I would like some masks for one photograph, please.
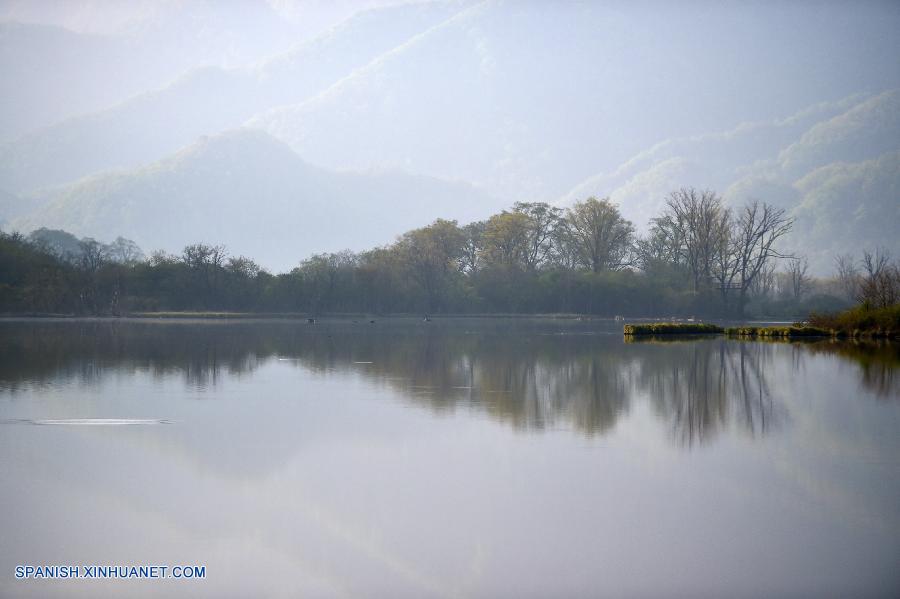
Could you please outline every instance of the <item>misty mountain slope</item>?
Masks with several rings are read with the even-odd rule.
[[[143,48],[149,48],[161,53],[166,59],[177,54],[182,56],[182,70],[202,65],[217,65],[225,68],[250,65],[287,50],[298,41],[302,29],[274,9],[273,2],[248,0],[199,0],[166,2],[157,0],[145,0],[147,9],[143,17],[124,23],[115,30],[116,35],[132,39]]]
[[[0,19],[55,27],[86,35],[100,35],[132,40],[143,46],[153,45],[162,53],[178,51],[190,62],[222,65],[252,62],[282,50],[296,38],[299,29],[275,7],[275,2],[250,0],[107,0],[4,0],[0,5]]]
[[[796,176],[834,161],[836,156],[845,161],[859,161],[871,159],[896,149],[900,143],[900,90],[892,90],[876,96],[831,119],[818,124],[805,133],[797,142],[784,149],[778,157],[781,169],[788,176]]]
[[[798,253],[809,255],[811,263],[823,271],[831,270],[834,256],[847,253],[859,258],[863,249],[873,250],[879,246],[887,248],[895,257],[900,255],[900,151],[885,154],[876,159],[855,163],[836,163],[816,169],[798,181],[795,186],[801,197],[800,203],[790,213],[795,219],[795,230],[789,240]]]
[[[256,113],[277,105],[301,100],[318,92],[426,28],[449,17],[461,8],[461,3],[448,1],[425,4],[411,4],[363,11],[316,38],[255,68],[229,69],[210,67],[194,69],[162,89],[142,94],[107,110],[70,119],[40,130],[0,147],[0,188],[22,191],[70,182],[93,173],[110,169],[134,167],[163,157],[192,142],[201,135],[212,135],[237,126]]]
[[[218,1],[214,0],[166,1],[154,0],[38,2],[31,0],[22,2],[10,1],[0,3],[0,70],[3,74],[0,119],[0,140],[9,140],[70,117],[106,109],[134,95],[163,86],[186,71],[202,66],[247,67],[290,49],[299,42],[305,25],[284,18],[270,2],[246,0]]]
[[[177,253],[187,243],[202,241],[226,244],[232,253],[245,254],[274,269],[287,269],[312,253],[347,248],[361,250],[392,241],[397,234],[443,217],[466,221],[485,217],[500,206],[497,200],[467,185],[400,173],[334,173],[308,165],[282,143],[258,131],[239,130],[202,140],[166,159],[139,169],[98,175],[49,192],[46,205],[34,213],[13,220],[9,228],[24,232],[41,227],[64,229],[76,235],[105,238],[115,234],[130,238],[146,249],[163,248]]]
[[[230,71],[209,67],[192,71],[160,91],[140,95],[106,111],[70,119],[0,146],[0,186],[19,192],[66,183],[99,171],[137,166],[173,152],[204,134],[214,134],[231,127],[251,113],[257,104],[253,92],[253,79],[245,72],[238,70]]]
[[[900,90],[894,89],[871,97],[830,118],[817,123],[772,158],[749,165],[742,170],[741,176],[725,189],[725,196],[733,202],[742,202],[754,198],[763,198],[782,207],[791,207],[802,201],[796,182],[816,169],[834,164],[860,162],[876,159],[886,154],[900,151]]]
[[[283,50],[283,44],[311,38],[361,10],[385,5],[406,3],[410,0],[127,0],[3,0],[0,4],[0,20],[56,26],[80,33],[123,36],[132,35],[152,36],[162,30],[178,37],[189,37],[182,43],[196,51],[197,47],[206,51],[206,62],[220,65],[223,57],[246,63],[256,61]]]
[[[620,205],[624,214],[642,228],[650,218],[657,216],[669,192],[680,187],[689,186],[714,189],[721,193],[730,188],[735,182],[747,176],[748,169],[759,171],[762,164],[771,165],[774,157],[793,144],[811,129],[857,106],[864,98],[853,96],[837,102],[816,104],[787,118],[743,124],[725,131],[663,141],[638,154],[612,171],[595,175],[578,184],[563,197],[560,203],[564,205],[590,196],[609,197]],[[788,206],[793,205],[795,199],[772,202]]]
[[[900,53],[900,43],[892,29],[900,25],[900,14],[849,13],[827,4],[813,15],[798,4],[768,5],[653,4],[653,10],[638,4],[639,17],[620,6],[571,3],[520,3],[495,1],[476,6],[419,36],[308,101],[266,112],[248,123],[281,138],[311,162],[329,167],[361,168],[397,164],[417,172],[469,180],[511,197],[544,199],[561,196],[576,182],[597,173],[597,164],[617,164],[661,139],[694,135],[699,131],[722,130],[735,122],[770,120],[817,102],[842,98],[863,90],[879,91],[900,85],[900,73],[891,57]],[[833,40],[867,34],[867,43],[832,52]]]
[[[298,46],[290,51],[267,60],[253,70],[259,84],[259,92],[266,100],[265,108],[298,102],[324,90],[331,85],[418,34],[446,20],[475,2],[475,0],[439,0],[430,2],[408,3],[367,9],[356,13],[313,39]]]
[[[900,205],[900,176],[897,160],[900,144],[900,90],[892,90],[867,98],[854,97],[838,103],[818,105],[784,120],[740,126],[727,132],[666,141],[638,155],[608,175],[593,176],[573,189],[560,201],[563,205],[592,195],[610,198],[621,205],[621,211],[643,231],[650,218],[659,214],[670,191],[685,186],[715,189],[733,206],[757,199],[786,209],[796,220],[795,230],[785,242],[798,252],[809,256],[813,267],[820,272],[829,270],[834,253],[859,253],[862,247],[886,246],[900,252],[896,232],[900,223],[897,210]]]

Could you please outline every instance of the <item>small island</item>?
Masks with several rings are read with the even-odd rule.
[[[686,322],[666,322],[624,325],[623,332],[626,337],[641,336],[676,335],[706,335],[723,334],[728,337],[737,338],[778,338],[783,339],[806,338],[849,338],[896,339],[900,338],[900,304],[895,304],[880,308],[873,308],[865,303],[857,307],[834,314],[811,314],[807,322],[784,326],[745,326],[724,328],[715,324]]]
[[[720,334],[724,332],[723,327],[714,324],[698,323],[658,322],[660,323],[634,324],[626,324],[623,329],[624,335],[629,336],[681,335],[706,334]]]

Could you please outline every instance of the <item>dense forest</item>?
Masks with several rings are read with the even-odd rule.
[[[563,209],[544,203],[520,203],[485,220],[460,226],[457,222],[439,219],[428,226],[406,232],[391,245],[357,253],[348,251],[312,255],[288,273],[272,274],[247,257],[229,255],[225,246],[200,243],[186,246],[180,256],[158,251],[147,257],[135,243],[120,237],[110,245],[43,228],[25,236],[15,233],[0,235],[0,311],[10,313],[114,315],[159,311],[291,312],[315,316],[327,314],[572,313],[606,316],[794,316],[839,309],[858,301],[887,306],[897,302],[898,265],[883,251],[866,252],[859,261],[850,256],[835,257],[836,276],[825,280],[809,277],[804,257],[782,253],[780,246],[793,224],[784,211],[761,202],[728,208],[714,192],[683,189],[671,193],[662,213],[651,220],[647,235],[639,235],[610,200],[590,198]]]

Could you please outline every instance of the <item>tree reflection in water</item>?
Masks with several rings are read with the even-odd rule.
[[[688,445],[708,440],[733,417],[751,435],[764,434],[776,424],[779,416],[768,379],[768,371],[772,363],[772,348],[764,344],[739,342],[716,339],[679,341],[662,345],[656,355],[642,363],[641,386],[646,389],[659,413],[671,424],[675,438],[681,443]]]
[[[252,374],[270,361],[281,360],[321,376],[361,377],[369,383],[391,389],[406,401],[439,412],[469,409],[523,430],[571,428],[589,436],[610,430],[639,396],[648,398],[657,414],[672,427],[674,441],[687,446],[708,441],[731,422],[751,435],[764,435],[781,421],[785,411],[777,393],[776,364],[788,359],[791,369],[798,372],[811,357],[826,355],[855,366],[859,384],[881,398],[897,398],[900,357],[896,344],[880,343],[819,342],[791,344],[739,341],[714,338],[624,343],[621,334],[596,324],[530,320],[515,321],[463,319],[425,325],[412,320],[382,321],[378,327],[346,321],[313,325],[289,321],[224,322],[118,321],[3,321],[0,326],[0,389],[13,393],[22,388],[71,381],[90,386],[109,376],[149,371],[156,378],[182,377],[185,385],[214,399],[218,378]]]
[[[828,340],[809,344],[805,349],[814,354],[827,354],[839,356],[851,360],[859,366],[859,375],[862,385],[881,399],[900,399],[900,380],[898,376],[900,361],[900,344],[884,340],[869,340],[865,341],[851,340],[846,341]]]

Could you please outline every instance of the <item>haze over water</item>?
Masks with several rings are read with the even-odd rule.
[[[721,338],[625,343],[620,324],[607,321],[460,319],[420,321],[393,319],[375,322],[327,321],[314,325],[290,321],[0,321],[0,519],[0,596],[356,596],[415,597],[582,596],[890,596],[900,588],[900,355],[895,344],[741,342]],[[205,581],[14,581],[11,570],[20,564],[203,564]]]

